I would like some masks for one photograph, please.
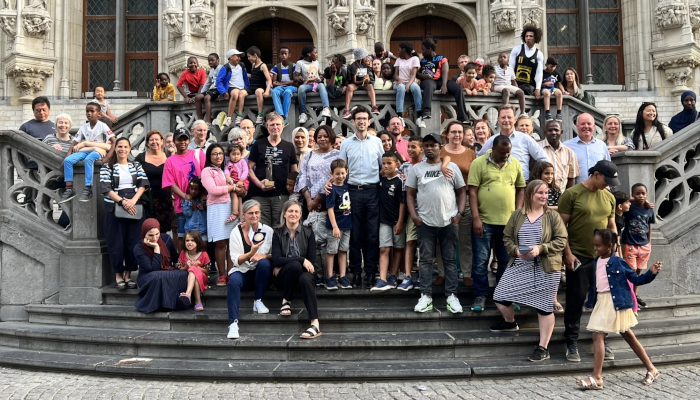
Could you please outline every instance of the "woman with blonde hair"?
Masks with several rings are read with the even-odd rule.
[[[608,148],[609,154],[613,154],[620,151],[634,150],[635,146],[631,138],[627,137],[622,134],[622,127],[620,118],[615,115],[610,115],[605,118],[603,125],[603,132],[597,135],[597,139],[605,142]]]
[[[524,133],[531,137],[537,141],[541,140],[540,136],[534,130],[534,124],[530,116],[523,114],[518,117],[516,121],[515,128],[516,130]]]

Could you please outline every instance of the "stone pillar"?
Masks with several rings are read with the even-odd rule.
[[[125,70],[125,59],[126,45],[125,41],[126,39],[125,35],[126,29],[126,7],[125,0],[116,0],[116,33],[115,56],[115,79],[112,91],[118,91],[122,90],[122,85],[124,84]]]
[[[590,35],[589,4],[588,0],[579,0],[579,19],[580,31],[579,31],[581,55],[582,71],[582,76],[585,77],[585,84],[593,84],[593,77],[591,69],[591,56]]]

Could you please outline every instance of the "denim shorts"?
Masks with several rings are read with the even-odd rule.
[[[184,238],[185,236],[185,228],[186,218],[183,213],[176,213],[177,219],[178,233],[178,237],[180,238]]]

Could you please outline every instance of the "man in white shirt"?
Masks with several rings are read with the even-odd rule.
[[[605,160],[610,161],[610,155],[605,142],[594,137],[595,127],[595,120],[591,114],[585,113],[578,116],[576,121],[576,125],[578,136],[565,142],[564,145],[572,149],[576,156],[579,168],[579,174],[576,180],[576,184],[581,183],[589,177],[589,168],[595,166],[598,161]]]
[[[544,60],[543,53],[536,48],[536,44],[540,42],[542,37],[542,30],[532,25],[525,25],[523,29],[521,36],[523,44],[515,47],[511,50],[509,66],[515,71],[517,84],[527,95],[535,95],[536,99],[541,99],[541,94],[540,90],[543,76]]]

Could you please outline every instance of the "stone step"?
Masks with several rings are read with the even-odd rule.
[[[0,364],[12,367],[55,370],[66,372],[89,373],[130,377],[194,380],[209,379],[218,381],[235,380],[297,381],[310,380],[348,380],[429,379],[433,378],[454,379],[463,379],[493,376],[515,376],[546,375],[566,373],[589,374],[593,366],[592,354],[582,354],[582,362],[577,363],[567,362],[562,354],[552,354],[552,359],[538,363],[532,363],[521,357],[506,357],[496,360],[482,360],[466,361],[462,360],[380,361],[295,362],[212,360],[203,360],[199,357],[188,359],[147,358],[143,360],[131,360],[120,357],[97,355],[81,355],[21,349],[0,346]],[[700,361],[700,344],[684,346],[656,346],[645,348],[656,366]],[[628,349],[616,351],[616,360],[604,362],[604,370],[623,367],[641,367],[641,361]],[[639,379],[644,374],[640,368]]]
[[[393,306],[378,304],[370,308],[334,308],[326,306],[324,298],[319,297],[321,326],[327,333],[436,331],[445,330],[486,330],[500,318],[500,314],[493,303],[489,302],[484,312],[473,312],[468,309],[469,299],[460,294],[465,310],[462,314],[453,314],[445,310],[445,298],[435,297],[434,311],[429,313],[416,313],[412,311],[418,294],[408,297],[399,293],[386,296],[402,298],[403,306]],[[134,310],[133,305],[115,306],[111,305],[95,306],[28,305],[26,309],[29,315],[29,321],[37,323],[92,327],[190,332],[217,333],[224,331],[228,323],[227,309],[206,307],[202,313],[191,310],[144,314]],[[278,309],[272,306],[281,299],[269,299],[265,301],[271,310],[270,314],[253,314],[252,309],[253,297],[248,297],[242,301],[239,319],[241,332],[271,334],[286,329],[290,332],[300,331],[308,326],[308,315],[303,308],[294,308],[292,317],[278,316]],[[694,316],[700,314],[700,296],[699,297],[650,299],[647,308],[640,311],[638,319],[642,321]],[[534,309],[523,306],[516,314],[519,325],[524,328],[537,328],[537,315]],[[557,326],[563,325],[563,314],[557,314]],[[584,312],[582,322],[587,322],[590,312]],[[374,296],[363,294],[357,297],[371,298]],[[293,305],[301,307],[300,301],[296,300]]]
[[[29,322],[2,322],[0,326],[0,345],[30,350],[75,354],[137,357],[285,361],[401,361],[409,355],[410,359],[470,360],[509,357],[527,357],[539,340],[538,329],[523,329],[517,332],[494,333],[487,330],[470,331],[462,330],[384,333],[380,332],[325,333],[319,339],[305,340],[298,337],[300,330],[285,329],[276,334],[242,333],[240,340],[226,340],[226,325],[217,333],[202,333],[140,330],[135,329],[94,328],[38,324]],[[644,346],[677,346],[700,342],[700,317],[667,320],[644,321],[633,330]],[[549,348],[552,353],[564,354],[563,327],[555,329]],[[579,340],[580,352],[588,352],[591,342],[591,332],[582,331]],[[619,335],[611,335],[608,340],[612,349],[623,349],[628,347]]]

